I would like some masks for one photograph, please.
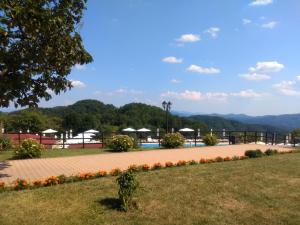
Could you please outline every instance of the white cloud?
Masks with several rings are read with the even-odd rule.
[[[283,81],[277,84],[274,84],[273,87],[280,93],[287,96],[300,96],[300,90],[296,90],[294,86],[295,86],[296,82],[294,81]]]
[[[261,97],[262,97],[263,94],[259,93],[256,92],[251,89],[247,89],[249,90],[243,90],[237,93],[230,93],[230,95],[236,97],[251,98],[256,97],[254,98]]]
[[[99,96],[114,96],[127,95],[131,95],[136,96],[141,95],[145,92],[139,90],[123,88],[121,88],[111,91],[106,92],[100,91],[96,91],[92,94],[94,95]]]
[[[275,28],[278,23],[279,22],[274,21],[270,21],[272,22],[265,23],[261,25],[261,27],[267,29],[271,29]]]
[[[81,65],[80,64],[76,64],[75,67],[76,70],[85,70],[86,69],[86,65],[85,64]]]
[[[284,65],[279,63],[276,61],[266,61],[264,62],[257,62],[255,67],[250,67],[249,70],[252,73],[258,72],[259,73],[273,72],[277,72],[281,71],[284,67]]]
[[[86,84],[81,81],[77,80],[71,80],[71,85],[76,88],[85,88],[86,86]]]
[[[169,91],[161,94],[161,97],[171,97],[179,99],[189,100],[193,101],[197,101],[202,99],[202,95],[201,92],[185,90],[185,91],[180,93],[178,92],[173,92]]]
[[[201,40],[201,39],[200,35],[194,34],[182,34],[180,38],[176,39],[176,41],[185,43],[186,42],[196,42]]]
[[[215,74],[220,73],[220,69],[212,67],[207,68],[192,64],[193,65],[191,65],[186,69],[189,73],[190,72],[205,74]]]
[[[300,76],[299,74],[296,78],[299,82],[300,80]]]
[[[177,63],[182,63],[183,61],[183,59],[181,58],[177,58],[173,56],[168,56],[170,57],[166,57],[162,59],[163,62],[168,63],[176,64]]]
[[[252,23],[253,22],[249,19],[243,19],[242,21],[244,26],[245,25]]]
[[[181,81],[176,79],[172,79],[171,82],[172,83],[176,84],[181,83]]]
[[[244,79],[252,81],[255,81],[268,80],[272,78],[270,76],[265,74],[251,73],[247,73],[245,74],[240,74],[239,76],[243,78]]]
[[[205,32],[210,34],[212,38],[217,38],[219,31],[220,33],[220,28],[216,27],[210,27],[210,28],[205,31]]]
[[[184,92],[180,92],[168,91],[164,93],[160,94],[162,98],[174,98],[179,100],[183,100],[198,101],[214,99],[214,100],[225,101],[230,97],[252,98],[258,98],[264,96],[264,95],[265,94],[256,92],[250,89],[246,90],[243,90],[239,92],[235,93],[214,92],[202,93],[198,91],[185,90]]]
[[[273,0],[255,0],[251,2],[250,5],[253,6],[259,6],[268,5],[273,3]]]

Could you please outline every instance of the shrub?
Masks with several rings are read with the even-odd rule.
[[[43,181],[41,180],[36,180],[32,182],[33,187],[34,187],[38,188],[43,186]]]
[[[234,161],[239,160],[241,158],[238,156],[233,156],[232,159]]]
[[[14,158],[21,159],[35,158],[39,158],[41,157],[41,153],[44,148],[44,146],[40,144],[34,139],[29,138],[22,141],[21,145],[16,148],[14,154]]]
[[[125,211],[128,211],[129,207],[131,206],[133,201],[132,201],[134,193],[135,193],[138,187],[138,182],[135,177],[133,173],[131,171],[128,171],[121,173],[119,177],[117,178],[117,182],[119,186],[119,192],[118,190],[119,199],[121,203],[121,209]]]
[[[247,156],[240,156],[239,158],[240,160],[244,160],[250,158]]]
[[[115,151],[121,152],[130,150],[131,149],[134,147],[134,143],[132,138],[127,135],[115,135],[110,141],[109,140],[107,144],[109,148]]]
[[[139,169],[137,165],[133,164],[134,165],[130,165],[128,168],[128,171],[135,172],[137,172]]]
[[[179,160],[176,164],[176,166],[184,166],[188,163],[184,160]]]
[[[12,144],[11,139],[5,136],[1,135],[0,138],[0,150],[7,150],[12,148]]]
[[[28,189],[30,186],[28,181],[23,179],[19,179],[19,178],[13,182],[13,186],[14,190],[21,190]]]
[[[175,165],[171,162],[166,162],[165,165],[165,167],[173,167]]]
[[[107,175],[107,172],[105,171],[99,171],[98,173],[99,177],[103,177]]]
[[[116,176],[120,174],[121,173],[122,173],[121,169],[117,168],[114,168],[116,169],[112,169],[110,172],[111,177],[112,176]]]
[[[220,157],[217,157],[213,160],[216,162],[223,162],[225,160],[223,158],[219,156]]]
[[[79,173],[77,176],[79,180],[84,180],[93,178],[97,175],[94,173],[89,172],[85,173]]]
[[[275,150],[271,149],[267,149],[264,153],[265,153],[265,155],[269,156],[273,155],[278,154],[278,150],[274,149]]]
[[[213,146],[219,143],[218,142],[218,141],[216,136],[214,135],[206,134],[203,138],[203,142],[208,146]]]
[[[5,186],[5,182],[1,181],[0,182],[0,191],[3,190],[4,190]]]
[[[263,154],[261,150],[259,149],[255,150],[248,150],[245,152],[245,156],[249,156],[247,157],[252,158],[262,157]]]
[[[179,133],[170,133],[165,135],[161,143],[161,145],[165,148],[178,148],[183,147],[185,140],[183,136]]]
[[[199,162],[201,163],[199,164],[205,164],[206,163],[206,159],[202,158],[201,158]]]
[[[231,158],[227,156],[227,157],[224,158],[224,161],[231,161],[233,159]]]
[[[63,175],[59,175],[58,177],[60,185],[61,184],[65,183],[70,180],[68,178],[68,177],[62,174]]]
[[[60,182],[59,178],[55,176],[52,176],[50,177],[46,179],[45,179],[44,183],[43,183],[45,187],[47,186],[51,186],[58,185]]]
[[[147,164],[142,165],[141,167],[143,171],[147,171],[150,170],[150,166]]]
[[[159,163],[155,163],[152,167],[152,169],[155,169],[153,170],[157,169],[161,169],[162,168],[162,164],[158,162]]]
[[[190,160],[188,163],[191,165],[196,165],[198,163],[194,160]]]

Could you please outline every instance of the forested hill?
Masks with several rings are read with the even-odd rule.
[[[196,116],[192,116],[186,117],[194,121],[201,121],[205,124],[210,128],[213,128],[217,130],[227,129],[228,130],[252,131],[262,131],[277,132],[284,133],[288,132],[288,130],[284,128],[266,125],[258,124],[248,124],[232,120],[221,118],[223,117],[204,115],[194,115]]]
[[[96,100],[81,100],[72,105],[49,108],[26,109],[8,113],[4,113],[0,114],[0,120],[4,121],[5,127],[7,131],[16,132],[20,130],[26,131],[28,129],[33,132],[41,131],[50,127],[60,131],[72,129],[74,132],[78,132],[93,128],[98,130],[110,132],[118,131],[126,127],[140,128],[144,127],[152,129],[154,131],[158,128],[165,128],[165,113],[161,108],[140,103],[130,103],[118,108],[110,104],[105,104]],[[177,130],[184,127],[188,127],[196,129],[200,128],[203,132],[207,131],[211,128],[216,129],[239,130],[254,130],[263,131],[267,130],[271,131],[280,129],[274,127],[258,125],[250,125],[217,117],[198,116],[184,117],[169,115],[169,125]]]

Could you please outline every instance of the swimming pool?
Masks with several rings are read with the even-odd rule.
[[[141,148],[159,148],[159,143],[143,143],[139,146],[141,146]],[[184,148],[195,147],[195,143],[191,142],[190,143],[186,143],[184,144]],[[197,142],[196,147],[207,146],[204,143],[198,143]]]

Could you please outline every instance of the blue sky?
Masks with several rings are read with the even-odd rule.
[[[41,106],[69,105],[80,99],[92,98],[118,106],[131,102],[140,102],[160,106],[163,100],[173,101],[173,110],[207,113],[244,113],[253,115],[293,113],[300,113],[300,12],[300,0],[212,0],[208,1],[190,0],[185,1],[173,0],[89,0],[81,31],[85,46],[94,58],[94,62],[85,66],[75,66],[69,78],[75,81],[73,90],[55,97],[47,103],[42,102]]]

